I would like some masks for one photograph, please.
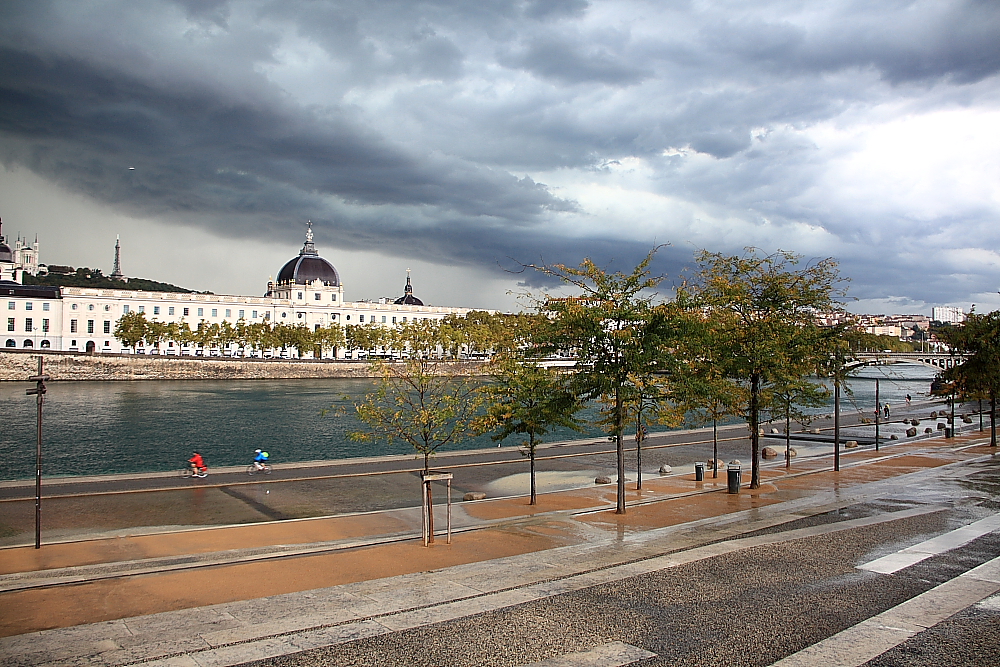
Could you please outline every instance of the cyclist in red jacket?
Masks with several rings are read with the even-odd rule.
[[[198,452],[194,452],[192,457],[188,461],[191,465],[193,476],[203,478],[207,476],[207,466],[206,466],[202,456]]]

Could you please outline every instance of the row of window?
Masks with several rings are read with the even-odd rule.
[[[322,299],[322,294],[318,292],[314,294],[314,300],[319,301]],[[297,292],[297,300],[304,300],[304,292]],[[333,293],[335,294],[331,294],[331,301],[337,301],[337,294]]]
[[[33,302],[28,301],[23,303],[26,311],[33,311]],[[16,310],[16,301],[8,301],[8,310]],[[42,311],[49,311],[51,303],[47,302],[42,302]]]
[[[16,347],[16,341],[13,339],[6,339],[6,347],[11,348]],[[50,348],[51,344],[49,340],[41,340],[39,347],[42,348]],[[23,347],[28,348],[33,347],[33,342],[30,340],[25,340],[23,343]]]
[[[172,305],[166,308],[166,315],[172,316],[176,314],[176,309]],[[153,316],[162,314],[162,306],[153,306]],[[196,309],[196,316],[201,317],[205,317],[205,308],[200,307]],[[210,317],[219,317],[219,308],[210,308]],[[240,309],[237,316],[238,320],[246,318],[246,310]],[[182,316],[190,316],[191,309],[187,307],[182,307]],[[224,309],[224,318],[232,318],[232,309]],[[258,318],[258,310],[252,310],[250,317],[252,320]],[[137,306],[136,312],[145,313],[145,305]],[[123,313],[130,313],[130,306],[126,303],[123,307]]]
[[[34,324],[33,318],[25,318],[24,325],[24,332],[31,332],[37,330]],[[46,318],[41,320],[41,330],[44,334],[50,331],[50,320]],[[15,318],[8,318],[7,323],[7,332],[14,332],[16,323]]]

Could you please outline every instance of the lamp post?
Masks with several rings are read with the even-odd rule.
[[[35,395],[37,408],[36,441],[36,472],[35,495],[35,549],[40,549],[41,493],[41,484],[42,474],[41,470],[42,458],[42,407],[46,390],[44,382],[50,379],[48,375],[43,373],[43,356],[38,356],[38,374],[27,379],[36,382],[36,388],[26,390],[26,395]]]
[[[880,421],[881,406],[880,408],[879,378],[875,378],[875,396],[876,400],[875,421],[875,447],[876,451],[879,451]]]

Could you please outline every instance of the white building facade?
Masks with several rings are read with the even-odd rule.
[[[389,327],[419,320],[438,320],[450,315],[464,315],[472,309],[425,306],[413,296],[408,276],[406,294],[394,301],[384,299],[377,302],[349,302],[344,300],[344,289],[336,269],[316,252],[310,227],[300,255],[286,263],[263,297],[144,291],[121,289],[31,286],[10,281],[0,282],[0,303],[6,314],[1,339],[4,348],[25,348],[94,353],[233,354],[235,349],[210,350],[182,347],[169,340],[156,349],[141,345],[134,349],[126,348],[114,336],[115,327],[124,314],[140,311],[151,321],[185,323],[194,331],[203,323],[208,325],[239,322],[302,325],[314,330],[332,325],[375,324]],[[343,357],[346,351],[340,348],[336,355]]]
[[[965,316],[963,308],[949,307],[934,307],[932,310],[932,319],[941,322],[955,324],[959,324],[965,322]]]

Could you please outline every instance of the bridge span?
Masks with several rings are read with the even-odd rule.
[[[897,363],[913,363],[920,364],[941,370],[948,369],[961,364],[967,359],[968,355],[946,352],[914,352],[910,353],[894,352],[875,352],[871,353],[855,353],[853,361],[848,364],[853,368],[866,365],[875,365]]]

